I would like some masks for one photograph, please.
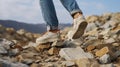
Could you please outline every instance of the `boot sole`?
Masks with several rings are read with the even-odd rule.
[[[88,24],[86,21],[84,21],[80,23],[76,31],[73,35],[72,39],[77,39],[81,37],[83,35],[86,28]]]

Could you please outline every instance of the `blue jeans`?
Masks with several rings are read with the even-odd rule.
[[[42,14],[46,23],[47,23],[47,26],[49,30],[53,30],[58,28],[58,23],[59,25],[58,19],[56,15],[55,6],[54,8],[53,0],[40,0],[40,4],[42,12]],[[67,10],[71,15],[71,16],[76,13],[78,12],[82,13],[82,12],[79,8],[77,2],[76,4],[76,0],[60,0],[60,1],[62,4]]]

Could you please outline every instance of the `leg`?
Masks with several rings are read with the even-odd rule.
[[[82,12],[79,8],[78,4],[77,4],[76,0],[60,0],[64,7],[66,8],[73,18],[74,19],[73,28],[72,30],[68,32],[67,38],[70,39],[77,39],[81,37],[84,33],[84,31],[87,26],[87,21],[86,23],[84,16],[83,18]]]
[[[79,7],[76,1],[77,0],[60,0],[63,5],[68,11],[72,16],[77,13],[78,13],[78,12],[82,14],[82,12]]]
[[[58,28],[58,20],[56,14],[55,8],[54,7],[53,0],[40,0],[40,4],[42,12],[42,14],[46,23],[47,23],[47,28],[48,26],[49,30],[52,30]]]
[[[42,14],[44,18],[45,22],[46,20],[47,26],[47,30],[48,30],[45,34],[40,37],[36,39],[36,43],[37,45],[47,43],[56,41],[60,39],[58,27],[58,20],[56,14],[55,8],[53,2],[53,0],[40,0],[40,4],[42,12]]]

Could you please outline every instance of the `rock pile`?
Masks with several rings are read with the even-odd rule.
[[[80,67],[95,67],[100,66],[106,64],[108,64],[108,67],[117,66],[119,66],[120,64],[120,35],[119,30],[120,32],[120,14],[119,12],[117,13],[106,13],[100,16],[95,15],[91,16],[89,16],[86,18],[88,23],[87,30],[86,28],[86,33],[79,39],[70,41],[67,45],[71,45],[72,42],[72,45],[76,45],[76,48],[62,48],[59,53],[61,57],[65,58],[67,60],[76,60],[80,62],[76,63],[78,62],[75,63]],[[64,34],[61,35],[64,36],[66,35],[65,32],[69,32],[68,31],[69,29],[66,31],[66,28],[64,31],[63,29]],[[96,61],[98,65],[93,66],[95,61]],[[90,61],[90,60],[94,60],[94,61]],[[78,46],[79,48],[79,49],[77,48]],[[84,61],[83,59],[84,57]],[[90,66],[87,66],[88,65]],[[112,66],[109,66],[110,65]]]
[[[15,29],[11,28],[6,28],[1,25],[0,26],[0,38],[5,38],[9,40],[14,40],[15,42],[15,40],[20,42],[21,41],[22,42],[35,41],[36,38],[40,36],[40,34],[31,33],[26,31],[23,29],[22,29],[15,31]]]
[[[31,33],[24,30],[23,29],[16,31],[12,28],[6,28],[1,25],[0,26],[0,67],[120,67],[120,14],[119,12],[117,13],[106,13],[100,16],[95,15],[86,17],[88,24],[85,34],[80,38],[75,40],[64,39],[67,33],[70,29],[69,27],[61,31],[61,41],[56,41],[52,43],[48,43],[42,44],[37,45],[35,42],[36,38],[42,36],[39,34]]]

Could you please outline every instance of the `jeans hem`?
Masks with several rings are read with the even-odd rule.
[[[51,30],[57,30],[58,28],[58,26],[51,26],[47,25],[47,29],[48,31]]]
[[[82,13],[82,11],[80,10],[73,10],[75,11],[71,11],[70,13],[72,16],[76,13],[78,12]]]

